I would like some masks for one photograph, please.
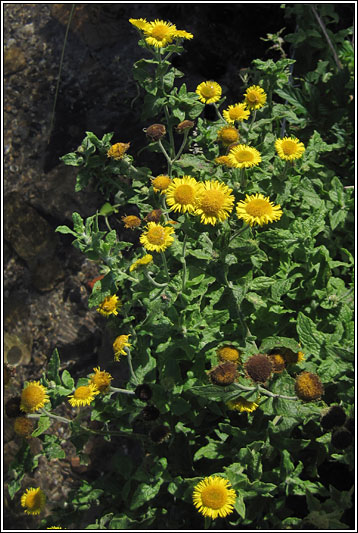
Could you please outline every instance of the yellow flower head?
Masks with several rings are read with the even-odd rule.
[[[21,401],[20,406],[21,410],[27,413],[33,413],[41,408],[45,407],[45,403],[49,402],[49,398],[47,394],[47,389],[37,381],[32,381],[27,384],[23,390],[21,394]]]
[[[250,413],[256,410],[259,406],[260,405],[256,402],[251,402],[247,400],[244,398],[237,398],[234,400],[229,400],[227,403],[227,407],[231,410],[235,410],[241,412],[246,412]]]
[[[114,295],[112,296],[107,296],[99,306],[97,309],[98,312],[104,316],[108,317],[112,314],[114,315],[118,315],[118,310],[121,306],[122,304],[118,297],[119,296]]]
[[[153,22],[148,22],[146,26],[143,29],[145,37],[146,42],[151,46],[158,48],[164,47],[172,42],[174,38],[177,31],[176,26],[169,22],[157,19]]]
[[[133,263],[130,265],[129,270],[131,272],[141,267],[143,267],[149,265],[153,260],[153,256],[150,254],[146,254],[141,258],[137,260]]]
[[[236,212],[239,219],[243,219],[245,223],[249,224],[250,226],[259,225],[261,226],[280,219],[283,213],[279,204],[276,205],[270,201],[269,197],[264,197],[260,192],[253,195],[246,195],[245,201],[241,200],[236,207]]]
[[[225,155],[214,158],[214,162],[218,165],[220,165],[225,166],[230,168],[234,168],[235,166],[232,162],[228,156]]]
[[[224,184],[216,180],[212,181],[205,181],[203,184],[203,190],[200,196],[195,214],[201,216],[201,223],[214,225],[218,222],[222,222],[227,219],[233,208],[234,202],[234,196],[231,194],[232,190]]]
[[[172,181],[170,177],[166,175],[160,175],[155,178],[151,180],[152,185],[155,192],[162,194],[164,194],[167,188],[168,188]]]
[[[148,25],[148,21],[147,23],[146,19],[141,18],[139,19],[135,19],[131,18],[130,20],[129,18],[129,22],[137,28],[143,31]]]
[[[91,375],[90,379],[90,383],[91,383],[98,389],[100,393],[106,393],[110,387],[111,381],[113,378],[109,372],[103,371],[100,370],[100,367],[93,369],[95,373],[96,374]]]
[[[107,152],[107,156],[116,160],[121,160],[124,155],[130,146],[130,143],[117,143],[113,145],[112,145],[110,149]]]
[[[221,128],[217,133],[218,137],[218,140],[222,142],[224,146],[228,146],[234,143],[236,143],[239,139],[239,134],[238,130],[234,127],[229,125],[226,125]]]
[[[241,144],[234,147],[229,151],[228,156],[231,162],[235,168],[249,168],[258,165],[261,161],[261,156],[259,151],[254,148],[244,144]]]
[[[174,241],[174,237],[171,236],[174,232],[174,229],[170,227],[161,225],[154,222],[149,222],[147,226],[147,231],[143,233],[140,237],[140,241],[146,250],[158,252],[162,252],[170,246],[171,246]]]
[[[221,347],[217,350],[217,354],[220,360],[225,361],[239,362],[240,361],[240,357],[239,352],[234,346],[228,345],[226,345]]]
[[[140,218],[136,216],[132,215],[128,215],[130,216],[125,216],[121,219],[124,224],[125,224],[125,228],[132,229],[134,229],[140,226],[141,222]]]
[[[223,478],[218,476],[210,476],[205,478],[194,487],[193,496],[193,502],[198,511],[205,517],[215,519],[218,517],[224,517],[232,513],[236,499],[236,493],[234,489],[232,489],[229,480]]]
[[[88,385],[81,386],[77,387],[73,394],[69,396],[69,402],[72,407],[79,407],[89,405],[100,392],[94,384],[90,382]]]
[[[48,529],[65,529],[67,528],[63,528],[59,526],[52,526],[50,527],[45,528]]]
[[[223,116],[226,121],[231,124],[245,120],[247,120],[250,114],[250,110],[247,107],[245,103],[237,103],[239,104],[230,105],[227,109],[223,111]]]
[[[33,430],[33,423],[31,419],[24,417],[17,417],[14,422],[14,432],[23,437],[28,438],[31,434]]]
[[[185,212],[194,213],[200,192],[202,191],[202,184],[197,182],[194,178],[188,175],[186,175],[180,178],[174,178],[166,191],[166,201],[171,210],[176,212],[185,213]]]
[[[245,98],[244,102],[249,109],[250,110],[255,110],[259,109],[264,106],[266,102],[267,96],[264,90],[260,86],[253,85],[248,88],[245,94]]]
[[[276,150],[280,158],[287,161],[293,161],[297,159],[301,158],[305,150],[304,144],[296,138],[292,137],[284,137],[284,138],[276,140],[275,145]]]
[[[127,353],[125,349],[126,347],[130,348],[132,345],[128,341],[128,340],[131,335],[119,335],[115,340],[113,344],[114,358],[118,362],[120,358],[120,355],[127,355]]]
[[[46,502],[46,496],[40,488],[28,488],[25,493],[21,497],[21,504],[25,509],[25,513],[31,515],[38,515],[44,509]]]
[[[206,104],[216,103],[220,98],[222,93],[222,88],[217,82],[213,81],[206,81],[198,85],[195,92],[199,95],[200,101]]]
[[[174,37],[177,38],[182,38],[187,39],[189,40],[193,38],[193,34],[190,33],[184,30],[176,30],[175,33]]]

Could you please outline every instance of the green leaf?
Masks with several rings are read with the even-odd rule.
[[[70,390],[71,392],[74,388],[74,381],[70,374],[68,370],[64,370],[61,376],[62,382],[66,388]]]
[[[82,217],[76,212],[75,211],[72,215],[73,222],[74,226],[74,231],[79,234],[81,235],[84,233],[85,229]]]
[[[206,445],[200,448],[196,451],[194,455],[193,460],[196,461],[202,458],[213,459],[217,459],[218,457],[217,452],[218,454],[218,447],[220,443],[212,441]]]
[[[76,232],[73,231],[73,230],[66,226],[59,226],[54,230],[57,232],[64,234],[71,234],[75,236],[76,237],[78,236]]]
[[[140,483],[137,487],[133,495],[131,500],[130,509],[133,510],[137,509],[143,505],[150,505],[150,501],[157,495],[164,480],[160,479],[156,482],[151,485],[144,483]]]
[[[22,485],[22,481],[25,475],[25,472],[19,475],[19,476],[12,480],[7,484],[7,488],[9,493],[10,498],[12,501],[16,493],[20,490]]]
[[[305,352],[311,353],[316,356],[320,356],[322,346],[324,345],[325,339],[324,335],[318,331],[316,326],[312,320],[301,312],[299,312],[297,320],[297,332],[304,351]]]
[[[59,374],[60,361],[59,354],[57,349],[54,349],[50,361],[48,362],[46,376],[49,381],[54,381],[57,385],[61,385],[61,380]]]
[[[74,153],[69,153],[61,157],[60,156],[60,160],[64,162],[66,165],[73,166],[81,166],[84,162],[84,160],[82,156],[78,154],[73,152]]]
[[[58,441],[58,438],[54,435],[45,435],[44,438],[43,444],[43,448],[47,458],[50,460],[55,459],[64,459],[66,456],[65,452],[62,448]]]
[[[51,422],[50,418],[46,415],[41,415],[38,421],[38,424],[37,429],[32,432],[32,437],[37,437],[43,433],[51,426]]]

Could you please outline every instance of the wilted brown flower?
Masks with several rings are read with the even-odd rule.
[[[220,386],[227,386],[231,384],[235,381],[237,374],[237,365],[231,361],[227,361],[220,364],[213,369],[209,372],[209,376],[212,382],[213,383]]]
[[[326,411],[322,413],[321,420],[321,426],[323,429],[328,431],[332,429],[336,426],[343,426],[346,420],[346,414],[343,408],[337,405],[333,405]]]
[[[189,120],[185,120],[181,122],[176,126],[176,131],[181,134],[185,132],[187,130],[193,128],[195,124],[193,121]]]
[[[164,137],[166,133],[166,129],[165,125],[161,124],[154,124],[150,126],[144,131],[146,132],[146,136],[152,141],[157,141]]]
[[[296,377],[295,387],[296,395],[302,400],[307,402],[316,400],[320,398],[324,392],[324,388],[318,375],[305,371],[300,374]]]
[[[158,223],[159,222],[162,215],[162,210],[160,209],[155,209],[151,211],[150,211],[145,218],[146,221],[149,222],[154,222]]]
[[[272,364],[274,374],[275,373],[281,373],[285,370],[286,364],[285,360],[283,356],[279,354],[271,354],[268,356]]]
[[[152,441],[158,444],[159,444],[165,441],[170,435],[170,431],[169,427],[164,425],[161,425],[156,427],[151,431],[149,435]]]
[[[252,380],[258,383],[265,383],[271,376],[273,369],[272,363],[269,358],[266,354],[255,354],[250,357],[244,366],[247,374]]]

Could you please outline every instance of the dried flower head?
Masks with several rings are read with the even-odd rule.
[[[90,383],[91,383],[98,389],[100,393],[106,393],[109,389],[111,382],[113,378],[109,372],[103,371],[100,370],[100,367],[93,369],[95,373],[90,376]]]
[[[125,226],[125,228],[132,229],[138,228],[140,226],[141,222],[140,218],[134,215],[129,215],[121,218],[121,219]]]
[[[250,357],[244,366],[247,374],[254,382],[260,383],[264,383],[271,377],[272,371],[272,364],[269,358],[266,354],[255,354]]]
[[[187,131],[193,128],[195,124],[193,121],[189,120],[184,120],[177,125],[176,128],[177,133],[182,134],[186,131]]]
[[[327,411],[323,412],[321,418],[321,426],[324,430],[328,431],[332,429],[337,426],[343,426],[346,420],[346,414],[344,410],[341,406],[335,405],[330,407]]]
[[[47,389],[37,381],[32,381],[27,384],[23,390],[21,394],[21,401],[20,406],[21,410],[27,413],[33,413],[46,405],[44,404],[50,401],[47,393]]]
[[[141,384],[136,387],[135,392],[135,396],[139,399],[143,401],[148,401],[151,399],[152,395],[152,390],[150,386],[146,384]]]
[[[130,143],[120,143],[113,144],[107,152],[108,157],[113,159],[118,160],[122,159],[124,155],[129,148],[130,147]]]
[[[218,517],[224,517],[232,513],[236,499],[236,493],[234,489],[232,489],[229,480],[223,478],[218,476],[210,476],[205,478],[194,487],[193,496],[193,502],[199,513],[214,520]]]
[[[152,421],[156,420],[159,416],[160,412],[155,406],[151,405],[146,405],[142,410],[140,414],[145,421]]]
[[[160,425],[152,429],[149,435],[152,441],[157,444],[161,444],[162,443],[169,438],[170,434],[170,429],[168,426],[164,425]]]
[[[344,425],[346,429],[348,429],[353,436],[355,433],[355,421],[353,417],[348,417]]]
[[[161,124],[154,124],[150,126],[145,130],[145,132],[147,137],[152,141],[157,141],[164,137],[166,134],[166,129],[165,125]]]
[[[154,222],[158,223],[160,221],[162,214],[162,210],[160,209],[155,209],[151,211],[146,215],[145,220],[148,222]]]
[[[227,166],[225,167],[231,168],[235,168],[235,166],[227,155],[222,155],[224,156],[219,156],[214,159],[214,162],[218,165]]]
[[[220,360],[223,361],[240,362],[240,357],[239,352],[234,346],[230,345],[224,345],[217,350],[217,354]]]
[[[230,361],[225,361],[214,368],[209,372],[209,376],[211,381],[215,384],[221,386],[227,386],[233,383],[237,376],[237,365]]]
[[[28,438],[31,434],[34,428],[34,424],[32,420],[23,416],[22,416],[15,418],[14,425],[14,432],[23,437]]]
[[[22,415],[23,414],[20,408],[21,401],[21,397],[20,396],[16,396],[8,399],[5,405],[5,411],[6,415],[10,418],[15,418]]]
[[[25,492],[21,497],[21,504],[25,509],[25,513],[31,515],[38,515],[44,509],[46,502],[46,496],[40,488],[28,488]]]
[[[120,355],[127,355],[126,348],[128,348],[129,349],[132,345],[128,342],[129,338],[132,335],[127,335],[123,334],[123,335],[118,336],[115,340],[113,344],[114,358],[115,362],[120,360]]]
[[[344,427],[343,427],[336,430],[332,433],[331,439],[331,443],[335,448],[340,449],[344,449],[351,445],[351,444],[353,440],[353,436],[349,430]]]
[[[113,295],[111,296],[107,296],[103,301],[97,308],[96,310],[101,314],[106,317],[110,316],[111,314],[116,315],[118,315],[118,310],[121,306],[122,304],[117,295]]]
[[[324,392],[324,388],[318,375],[305,371],[296,377],[295,386],[295,390],[297,397],[306,402],[312,401],[316,400],[320,398]]]
[[[239,140],[239,132],[234,126],[226,125],[224,126],[218,130],[217,135],[219,141],[221,141],[224,146],[228,146],[231,145]]]
[[[278,354],[271,354],[268,356],[272,364],[273,372],[276,373],[281,373],[285,370],[286,366],[286,364],[285,360],[283,356],[277,353]]]

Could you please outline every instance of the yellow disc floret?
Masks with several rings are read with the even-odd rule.
[[[245,98],[244,102],[249,109],[250,110],[255,110],[259,109],[264,106],[266,102],[267,96],[264,90],[260,86],[253,85],[248,88],[244,96]]]
[[[180,178],[174,178],[166,191],[166,202],[172,211],[183,213],[187,212],[192,213],[194,212],[197,204],[199,195],[202,190],[202,184],[197,182],[193,177],[186,175]]]
[[[169,176],[165,175],[160,175],[155,178],[154,177],[151,181],[153,188],[154,191],[161,194],[164,194],[167,188],[168,188],[171,183],[171,179]]]
[[[275,145],[276,150],[280,158],[287,161],[293,161],[297,159],[301,158],[305,150],[304,144],[296,138],[292,137],[284,137],[284,138],[276,140]]]
[[[240,358],[239,351],[234,347],[230,345],[226,345],[221,347],[217,350],[217,354],[220,360],[225,361],[239,362]]]
[[[217,82],[213,81],[206,81],[198,85],[195,92],[199,95],[200,101],[206,104],[216,103],[220,98],[222,93],[222,88]]]
[[[321,397],[324,392],[324,388],[318,375],[305,371],[298,375],[295,382],[295,390],[297,397],[306,402],[317,400]]]
[[[140,226],[141,222],[141,219],[138,217],[134,215],[127,215],[129,216],[125,216],[121,219],[125,226],[125,228],[132,229],[134,229]]]
[[[100,391],[97,388],[92,382],[87,385],[77,387],[73,394],[69,396],[69,402],[72,407],[79,407],[89,405],[94,400],[95,396],[99,394]]]
[[[239,138],[239,134],[238,130],[234,127],[229,125],[226,125],[219,129],[217,133],[218,137],[218,140],[222,142],[224,146],[228,146],[232,144],[237,142]]]
[[[259,407],[259,403],[249,401],[244,398],[237,398],[233,400],[229,400],[226,405],[231,410],[235,410],[240,412],[245,412],[250,413],[254,411]]]
[[[100,370],[100,367],[93,369],[95,373],[96,374],[91,375],[90,378],[90,383],[91,383],[98,389],[100,393],[104,393],[108,391],[112,380],[113,378],[109,372],[103,371]]]
[[[231,487],[229,480],[223,478],[218,476],[210,476],[205,478],[194,487],[193,496],[193,502],[198,511],[205,517],[215,519],[218,517],[224,517],[233,512],[233,508],[236,500],[236,492]]]
[[[23,390],[21,394],[21,401],[20,406],[21,410],[27,413],[32,413],[44,407],[45,403],[49,402],[49,398],[47,394],[47,389],[37,381],[32,381],[27,384]]]
[[[256,149],[248,145],[240,144],[236,146],[229,150],[228,156],[232,164],[236,168],[250,168],[258,165],[261,161],[261,156],[260,152]]]
[[[234,202],[234,196],[231,194],[232,190],[224,184],[216,180],[212,181],[205,181],[203,184],[203,190],[200,196],[195,214],[201,217],[201,223],[208,224],[214,225],[227,219],[233,208]]]

